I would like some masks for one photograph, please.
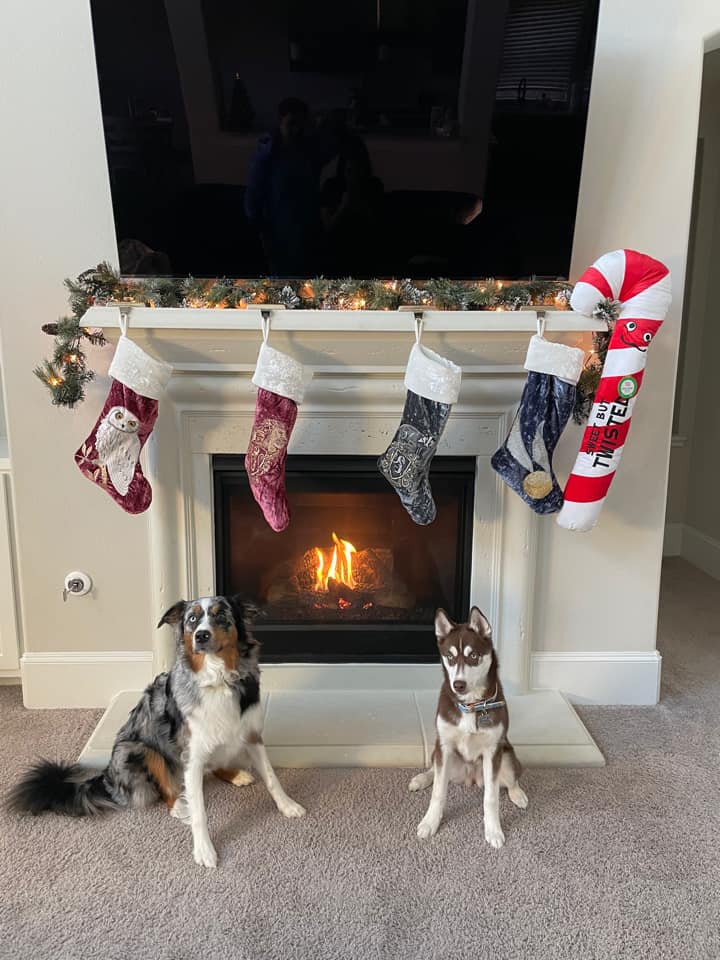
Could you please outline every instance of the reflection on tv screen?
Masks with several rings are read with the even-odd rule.
[[[592,67],[598,0],[297,0],[265,0],[261,5],[219,0],[91,0],[98,72],[121,271],[130,275],[328,277],[487,277],[566,276],[569,268]]]

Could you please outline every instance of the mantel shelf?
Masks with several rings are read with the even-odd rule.
[[[275,306],[241,309],[183,308],[152,308],[128,304],[129,327],[134,330],[221,331],[259,331],[262,314],[269,313],[271,329],[275,331],[300,332],[368,333],[391,333],[408,332],[414,330],[414,310],[405,308],[396,311],[370,310],[288,310]],[[423,330],[429,334],[458,333],[479,334],[537,332],[538,310],[506,311],[459,311],[422,309]],[[548,310],[544,312],[547,332],[585,332],[605,329],[604,323],[569,310]],[[120,308],[116,306],[92,306],[82,318],[83,325],[111,330],[119,328]]]

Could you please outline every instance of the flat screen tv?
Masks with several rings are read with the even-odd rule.
[[[264,0],[255,3],[221,0],[91,0],[96,57],[121,271],[125,274],[212,277],[488,277],[567,276],[569,265],[581,167],[599,0]]]

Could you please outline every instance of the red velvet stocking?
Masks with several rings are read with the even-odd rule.
[[[299,362],[264,343],[261,348],[253,381],[258,387],[254,422],[245,458],[245,465],[253,495],[270,527],[279,533],[289,526],[290,514],[285,487],[285,465],[289,440],[297,417],[298,404],[302,401],[307,376],[303,367]]]

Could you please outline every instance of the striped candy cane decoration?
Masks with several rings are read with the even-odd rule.
[[[636,398],[642,383],[648,348],[665,317],[671,300],[671,282],[668,268],[657,260],[632,250],[618,250],[602,256],[582,276],[574,288],[570,302],[573,309],[589,317],[603,298],[618,300],[622,307],[614,328],[593,406],[574,467],[564,490],[564,504],[557,517],[558,524],[566,529],[587,531],[595,526],[624,449]]]

